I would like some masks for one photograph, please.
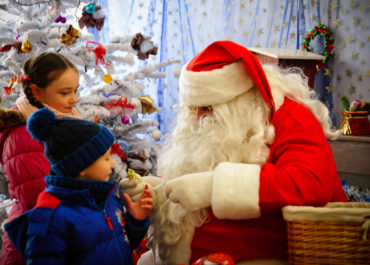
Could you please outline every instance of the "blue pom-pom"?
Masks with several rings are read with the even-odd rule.
[[[27,129],[30,133],[33,138],[40,142],[44,140],[47,136],[51,130],[56,120],[56,117],[54,113],[50,110],[46,108],[42,108],[32,114],[28,120],[27,125]]]

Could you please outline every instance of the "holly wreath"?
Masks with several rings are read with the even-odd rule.
[[[326,68],[325,67],[325,62],[330,58],[333,56],[334,45],[334,41],[333,34],[326,26],[322,24],[319,24],[313,28],[311,31],[307,33],[306,37],[303,39],[301,44],[302,46],[302,50],[306,51],[311,52],[310,44],[311,40],[315,38],[317,34],[321,34],[320,35],[325,37],[325,49],[322,55],[325,56],[325,59],[319,61],[318,66],[322,69]]]

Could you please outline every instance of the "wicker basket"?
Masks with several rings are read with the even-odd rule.
[[[289,264],[331,264],[329,265],[340,264],[346,265],[355,264],[370,264],[370,203],[362,202],[353,202],[349,203],[329,203],[324,207],[294,206],[287,206],[282,209],[284,218],[287,222]]]

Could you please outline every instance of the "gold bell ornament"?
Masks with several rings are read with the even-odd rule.
[[[27,39],[26,41],[22,43],[21,47],[21,51],[24,53],[28,53],[32,51],[32,45]]]

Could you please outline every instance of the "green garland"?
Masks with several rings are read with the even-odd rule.
[[[332,57],[334,48],[335,48],[333,43],[334,43],[333,33],[324,25],[322,24],[318,24],[315,28],[310,31],[302,41],[301,46],[302,44],[302,49],[309,52],[311,51],[310,44],[311,40],[315,38],[317,34],[321,34],[320,35],[325,37],[325,50],[322,55],[325,56],[325,60],[323,60],[319,61],[319,67],[324,70],[326,60]]]

